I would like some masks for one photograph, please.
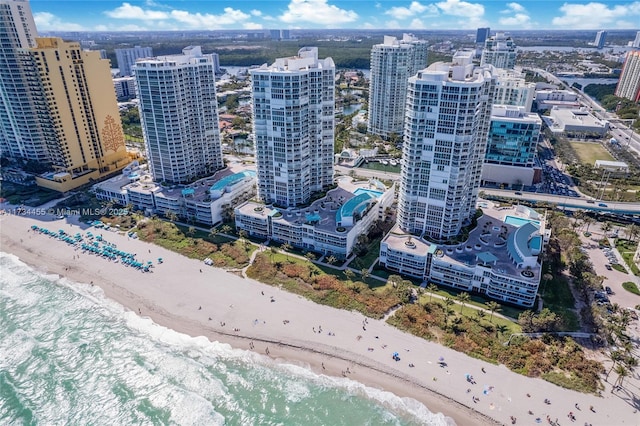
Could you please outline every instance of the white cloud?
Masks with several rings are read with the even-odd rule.
[[[105,11],[106,15],[112,18],[123,19],[155,20],[163,20],[168,18],[168,13],[161,11],[145,10],[138,6],[134,6],[128,3],[123,3],[122,5],[111,11]]]
[[[263,29],[263,25],[261,24],[249,22],[243,24],[243,28],[249,30],[258,30]]]
[[[288,10],[279,17],[280,21],[287,23],[297,23],[308,22],[317,24],[333,26],[356,21],[359,16],[352,10],[346,10],[333,5],[328,4],[326,0],[291,0],[288,6]]]
[[[508,10],[506,11],[507,13],[511,11],[516,12],[524,12],[526,11],[524,7],[518,3],[512,2],[513,3],[508,3],[507,6]]]
[[[175,10],[171,11],[170,17],[181,23],[186,24],[191,28],[205,29],[214,28],[220,28],[224,26],[242,23],[251,17],[250,15],[230,7],[226,7],[223,14],[219,15],[195,13],[187,12],[189,11]]]
[[[425,29],[426,27],[422,20],[416,18],[412,20],[409,25],[409,29]]]
[[[484,14],[484,6],[481,4],[457,0],[447,0],[443,2],[436,3],[436,6],[444,13],[448,15],[470,18],[471,19],[480,19]]]
[[[431,14],[438,14],[438,8],[432,5],[424,5],[416,1],[412,1],[409,7],[402,7],[398,6],[390,8],[389,10],[385,11],[385,14],[389,15],[397,19],[405,19],[427,12]]]
[[[67,22],[62,21],[60,18],[53,14],[48,12],[38,12],[33,14],[33,16],[36,26],[39,31],[53,31],[57,30],[74,31],[86,31],[86,28],[79,24]]]
[[[387,21],[384,26],[389,29],[397,29],[402,27],[399,22],[395,20],[390,20],[392,21]]]
[[[564,3],[559,9],[562,15],[553,18],[552,23],[554,26],[573,29],[626,28],[637,28],[640,17],[640,2],[636,1],[635,2],[621,5],[610,6],[606,4],[597,2],[593,2],[585,4],[574,4]],[[634,21],[634,24],[628,21]]]
[[[500,24],[506,26],[515,26],[523,28],[531,28],[531,19],[525,8],[521,5],[517,3],[508,3],[506,10],[501,11],[502,14],[510,14],[511,16],[500,18],[499,21]]]
[[[255,10],[251,10],[250,14],[257,17],[262,16],[262,12],[259,10],[253,9]]]

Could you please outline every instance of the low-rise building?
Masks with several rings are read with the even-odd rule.
[[[454,244],[436,244],[405,233],[397,226],[382,240],[380,252],[380,264],[390,270],[399,273],[454,288],[458,290],[478,293],[490,298],[516,305],[527,307],[533,306],[542,275],[541,255],[551,233],[545,227],[545,218],[527,207],[520,206],[507,210],[496,209],[481,201],[484,214],[478,220],[476,228],[469,233],[469,237],[465,242]]]
[[[111,201],[121,205],[129,205],[150,215],[155,214],[167,215],[174,214],[180,219],[194,221],[201,224],[212,225],[229,218],[235,206],[253,197],[256,193],[255,184],[255,171],[247,170],[235,173],[228,169],[221,170],[214,175],[197,181],[188,185],[165,186],[154,181],[150,173],[136,164],[126,168],[122,174],[103,182],[94,185],[94,191],[98,199],[105,201]]]
[[[607,132],[609,128],[609,123],[598,118],[591,114],[586,108],[572,109],[568,109],[553,107],[548,117],[542,117],[549,128],[553,133],[560,133],[576,135],[593,135],[604,136]]]
[[[564,90],[546,88],[535,91],[535,104],[537,111],[543,111],[551,109],[555,107],[560,108],[574,109],[580,107],[580,104],[578,100],[578,94],[569,90]]]
[[[386,188],[380,181],[356,182],[348,177],[343,177],[338,180],[338,186],[328,191],[326,195],[305,207],[297,208],[279,208],[254,201],[249,201],[235,208],[235,219],[236,227],[255,237],[289,244],[297,248],[327,255],[333,255],[339,258],[346,258],[352,251],[357,241],[358,236],[365,234],[376,221],[384,219],[386,209],[393,203],[395,187]]]

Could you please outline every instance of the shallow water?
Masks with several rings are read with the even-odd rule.
[[[0,424],[22,425],[82,424],[103,425],[147,424],[204,425],[226,424],[233,425],[446,425],[445,416],[433,414],[422,404],[410,398],[400,398],[390,393],[370,388],[352,380],[318,375],[303,367],[274,363],[268,358],[199,337],[193,338],[162,327],[105,298],[99,288],[41,274],[9,255],[0,252]]]

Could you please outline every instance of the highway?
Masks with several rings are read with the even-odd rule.
[[[592,203],[586,202],[590,199],[582,197],[582,198],[540,193],[521,192],[522,195],[515,195],[517,191],[488,188],[481,187],[480,190],[486,194],[512,198],[516,200],[545,202],[555,204],[560,208],[574,210],[582,209],[596,212],[620,214],[640,214],[640,203],[616,202],[604,201],[606,202],[595,201]],[[358,168],[353,169],[348,167],[339,166],[335,166],[335,171],[342,175],[349,175],[353,170],[357,176],[368,178],[377,178],[377,179],[398,181],[401,176],[397,173]],[[598,205],[601,203],[606,204],[606,207]]]

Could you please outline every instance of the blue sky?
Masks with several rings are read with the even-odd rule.
[[[495,30],[540,29],[640,29],[640,1],[622,1],[530,0],[526,1],[468,0],[413,1],[393,0],[368,1],[364,0],[193,0],[131,0],[127,1],[93,0],[31,0],[31,7],[39,31],[109,31],[158,30],[245,29],[299,28],[398,29],[473,29],[487,25]]]

